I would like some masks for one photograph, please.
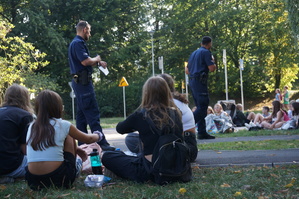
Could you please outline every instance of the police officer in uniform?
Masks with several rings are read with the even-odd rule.
[[[208,81],[208,73],[216,70],[216,66],[212,57],[210,50],[212,46],[212,41],[211,37],[206,36],[202,38],[201,47],[192,53],[188,61],[188,65],[185,70],[188,75],[189,73],[189,84],[191,88],[194,101],[197,108],[194,112],[194,119],[197,124],[198,128],[198,139],[215,139],[215,137],[208,134],[206,131],[205,117],[207,116],[207,109],[209,104]]]
[[[72,81],[72,86],[76,95],[77,103],[76,124],[77,128],[83,132],[88,133],[87,128],[87,124],[89,125],[92,132],[97,131],[102,132],[102,128],[100,124],[100,114],[97,102],[95,96],[94,89],[91,76],[93,70],[92,66],[100,65],[106,68],[108,64],[104,61],[102,61],[100,56],[98,55],[92,58],[89,53],[86,43],[90,36],[91,28],[90,24],[86,21],[79,21],[76,27],[77,34],[69,46],[68,53],[68,58],[70,67],[70,71],[73,78]],[[112,151],[116,149],[110,145],[105,138],[98,143],[104,151]]]

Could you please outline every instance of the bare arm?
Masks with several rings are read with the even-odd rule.
[[[99,139],[99,135],[95,134],[87,134],[82,132],[75,127],[76,126],[71,125],[70,127],[69,134],[72,138],[79,140],[81,142],[89,144],[90,143],[97,142]]]
[[[275,122],[271,124],[271,128],[274,128],[277,123],[280,122],[281,122],[281,120],[283,116],[282,110],[281,112],[280,110],[277,114],[277,118]]]
[[[189,74],[189,72],[188,67],[185,67],[185,72],[188,76]]]

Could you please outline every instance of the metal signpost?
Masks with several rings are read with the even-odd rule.
[[[186,96],[187,100],[189,100],[188,97],[188,83],[189,85],[188,73],[187,75],[184,71],[185,75],[185,82],[186,92]],[[184,67],[186,68],[188,66],[188,62],[184,62]]]
[[[76,98],[74,91],[72,87],[72,82],[68,82],[69,86],[71,87],[71,91],[70,96],[72,99],[72,108],[73,120],[73,124],[75,124],[75,116],[74,101],[75,96]]]
[[[124,119],[126,119],[126,107],[125,92],[125,87],[128,86],[129,86],[129,85],[125,77],[122,77],[121,81],[120,79],[119,87],[123,87],[123,96],[124,110]]]
[[[244,105],[245,107],[244,103],[243,90],[243,86],[242,71],[244,70],[244,66],[243,59],[239,59],[240,67],[239,65],[240,71],[240,80],[241,92],[241,96],[242,110],[244,113]]]
[[[164,69],[163,56],[159,57],[158,56],[159,69],[161,70],[161,74],[162,74],[164,73]]]
[[[225,72],[225,82],[226,96],[226,100],[228,100],[228,85],[227,70],[227,64],[226,53],[226,49],[223,49],[223,61]]]

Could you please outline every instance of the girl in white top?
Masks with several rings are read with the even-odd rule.
[[[170,90],[172,94],[173,98],[175,104],[181,112],[182,114],[182,120],[185,140],[189,147],[191,152],[191,161],[193,161],[196,159],[198,151],[197,146],[196,137],[195,133],[196,133],[194,116],[192,111],[191,110],[188,105],[188,101],[184,95],[176,91],[174,85],[174,80],[171,75],[163,73],[165,74],[163,74],[158,75],[161,77],[166,81]]]
[[[38,95],[35,101],[35,111],[37,115],[37,120],[30,124],[27,134],[27,150],[28,166],[26,175],[26,179],[31,189],[36,190],[53,186],[56,187],[62,187],[69,188],[74,181],[76,176],[76,154],[82,157],[83,162],[87,158],[87,154],[80,150],[76,145],[75,139],[85,143],[93,143],[101,140],[104,135],[100,132],[94,132],[94,134],[86,134],[80,131],[68,121],[61,119],[63,110],[63,105],[61,97],[56,93],[49,90],[45,90]]]

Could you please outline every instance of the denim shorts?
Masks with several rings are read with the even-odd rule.
[[[76,168],[75,166],[76,162],[75,157],[72,153],[66,152],[64,152],[64,160],[61,166],[52,172],[44,175],[35,175],[30,173],[28,169],[28,167],[26,167],[26,175],[25,177],[27,182],[29,186],[32,190],[39,190],[44,188],[48,188],[52,187],[59,188],[63,187],[64,188],[70,188],[75,179],[76,175]]]

